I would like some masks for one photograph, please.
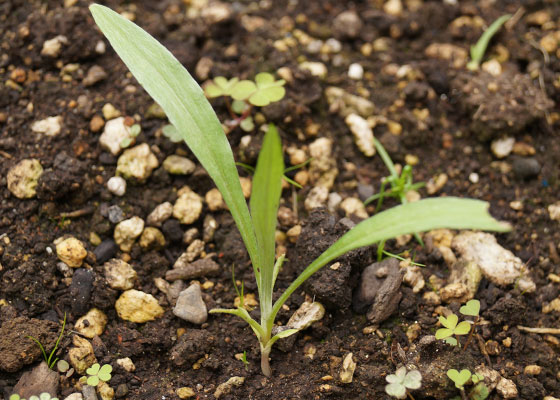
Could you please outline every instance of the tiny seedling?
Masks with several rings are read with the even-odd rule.
[[[475,45],[471,46],[470,51],[471,61],[467,64],[467,68],[472,71],[478,70],[483,58],[489,43],[493,36],[497,33],[504,23],[508,21],[513,15],[507,14],[500,17],[493,22],[483,33]]]
[[[251,260],[259,296],[260,322],[256,321],[245,308],[215,309],[209,312],[235,315],[247,322],[257,337],[261,352],[261,368],[264,375],[271,376],[269,357],[274,342],[295,333],[297,329],[288,329],[273,336],[276,316],[289,297],[314,273],[337,258],[354,249],[372,245],[400,235],[426,231],[438,228],[508,231],[510,226],[495,220],[488,213],[488,203],[476,200],[447,197],[421,200],[414,203],[404,204],[379,213],[352,228],[318,257],[273,301],[276,279],[285,259],[283,256],[276,258],[275,237],[284,170],[281,139],[275,127],[270,124],[264,138],[252,182],[252,191],[248,207],[242,191],[233,153],[221,124],[203,92],[188,72],[170,52],[137,25],[104,6],[92,5],[90,9],[97,24],[136,79],[161,107],[171,122],[218,188],[238,228]],[[270,100],[278,98],[279,88],[269,77],[259,77],[254,85],[255,91],[246,89],[243,97],[257,105],[262,104],[261,97],[275,93]]]
[[[56,342],[54,347],[48,356],[43,345],[41,344],[39,340],[32,336],[25,336],[34,341],[39,347],[42,353],[44,359],[50,369],[52,369],[57,362],[59,358],[53,358],[58,348],[59,344],[64,332],[66,321],[66,313],[65,313],[61,331]]]
[[[475,385],[473,389],[469,392],[469,397],[474,400],[483,400],[487,398],[489,393],[488,389],[484,383],[483,384],[484,378],[482,375],[476,373],[472,374],[469,370],[465,369],[461,370],[460,372],[455,369],[451,369],[447,371],[447,376],[453,381],[455,385],[460,391],[462,399],[467,399],[464,386],[470,381]]]
[[[101,367],[99,363],[96,363],[86,370],[87,375],[88,375],[86,383],[90,386],[96,387],[100,381],[107,382],[111,379],[112,366],[108,364],[105,364]]]
[[[51,397],[50,393],[45,392],[43,393],[42,393],[38,396],[34,395],[30,397],[29,396],[29,400],[57,400],[59,399],[55,397]],[[9,400],[26,400],[25,398],[21,398],[19,394],[12,394],[9,398]]]
[[[458,341],[456,337],[452,336],[467,335],[471,329],[471,324],[467,321],[463,321],[458,324],[458,317],[454,314],[450,314],[447,318],[443,316],[439,316],[439,321],[444,327],[437,330],[435,335],[437,339],[445,340],[449,344],[454,345],[458,345]]]
[[[249,361],[247,359],[247,354],[245,350],[242,355],[241,360],[245,367],[245,370],[248,371]]]
[[[254,81],[246,80],[241,81],[237,78],[228,79],[221,76],[217,77],[204,87],[207,98],[226,97],[226,105],[231,116],[232,120],[226,123],[230,131],[239,125],[244,131],[249,132],[254,129],[254,123],[250,114],[253,106],[263,107],[280,100],[285,96],[284,80],[275,80],[273,75],[269,73],[263,72],[256,75]],[[230,102],[229,96],[234,100]]]
[[[480,310],[480,301],[475,299],[470,300],[463,306],[459,310],[461,314],[468,316],[477,317],[474,321],[470,330],[468,338],[462,350],[465,351],[469,344],[476,329],[477,324],[480,320],[479,314]]]
[[[425,182],[413,183],[412,174],[412,166],[406,165],[399,174],[392,160],[382,144],[374,137],[374,144],[382,160],[389,171],[390,175],[382,180],[380,191],[364,201],[365,206],[377,199],[376,212],[380,211],[384,198],[389,197],[394,197],[400,200],[401,204],[407,204],[408,201],[406,195],[409,191],[418,189],[425,186]],[[384,250],[385,241],[378,243],[378,261],[381,261]],[[421,244],[423,243],[419,235],[414,233],[416,240]],[[391,190],[386,190],[387,183],[391,186]]]
[[[386,375],[386,380],[389,384],[385,386],[385,392],[392,397],[399,399],[405,399],[408,394],[410,399],[414,400],[412,396],[408,391],[418,389],[421,387],[422,374],[417,370],[407,371],[406,367],[403,366],[396,370],[395,374]]]

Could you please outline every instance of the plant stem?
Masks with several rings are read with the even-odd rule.
[[[413,396],[412,396],[408,390],[407,389],[406,393],[410,400],[415,400]]]
[[[262,372],[266,377],[270,377],[271,375],[271,371],[269,359],[271,348],[270,346],[262,346],[262,343],[261,345],[261,368]]]
[[[475,330],[480,318],[478,315],[476,319],[474,322],[470,332],[467,340],[464,346],[463,347],[462,352],[465,352],[466,350],[466,349],[471,341]]]
[[[465,388],[460,388],[461,398],[464,400],[468,400],[466,393],[464,389]]]

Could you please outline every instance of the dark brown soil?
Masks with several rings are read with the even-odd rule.
[[[7,398],[23,373],[39,363],[40,352],[21,337],[35,335],[50,349],[56,337],[57,324],[68,313],[67,330],[57,355],[67,360],[73,323],[94,306],[104,311],[110,319],[103,334],[92,341],[98,361],[114,365],[110,384],[124,399],[177,399],[176,389],[187,386],[195,390],[198,398],[213,398],[216,387],[233,376],[246,376],[245,383],[221,399],[385,399],[385,377],[404,361],[416,364],[424,375],[425,387],[413,392],[416,399],[446,399],[459,394],[445,375],[446,368],[470,368],[491,362],[491,367],[516,384],[520,399],[541,399],[545,396],[560,397],[560,344],[558,336],[524,333],[517,326],[560,328],[560,312],[542,313],[542,307],[560,295],[560,283],[549,280],[549,274],[560,275],[560,224],[550,218],[546,207],[560,200],[560,51],[545,57],[534,44],[547,34],[560,33],[560,4],[553,0],[522,1],[525,12],[515,25],[496,35],[488,56],[506,48],[510,57],[502,63],[503,92],[485,91],[494,79],[489,74],[453,67],[449,61],[428,57],[423,50],[433,43],[451,43],[466,49],[481,35],[482,27],[452,25],[458,16],[479,17],[488,23],[505,13],[515,13],[520,2],[432,1],[405,1],[402,16],[387,15],[381,1],[238,1],[230,21],[212,25],[185,17],[186,0],[102,2],[119,11],[133,12],[139,24],[166,45],[191,72],[203,56],[213,60],[209,76],[251,77],[258,72],[290,67],[293,77],[284,100],[261,110],[268,121],[279,125],[285,147],[307,145],[317,138],[308,134],[313,123],[319,125],[318,136],[334,139],[333,154],[340,172],[331,191],[346,197],[376,191],[387,171],[379,157],[367,158],[358,150],[342,117],[330,111],[323,90],[334,85],[374,101],[376,113],[402,125],[402,133],[395,137],[383,123],[373,130],[397,164],[410,153],[420,159],[414,170],[415,181],[426,181],[443,172],[450,178],[436,194],[477,198],[490,202],[492,215],[513,225],[513,232],[497,235],[499,243],[526,262],[538,290],[530,295],[512,287],[499,287],[483,279],[476,296],[481,302],[481,314],[488,323],[479,330],[484,341],[495,341],[500,349],[485,356],[475,342],[464,354],[440,342],[410,342],[405,332],[412,323],[420,324],[419,339],[433,334],[437,328],[436,308],[405,285],[397,311],[379,327],[383,337],[364,332],[366,316],[352,311],[352,293],[363,269],[375,259],[376,247],[358,250],[342,258],[339,270],[324,269],[286,303],[291,311],[282,310],[278,318],[283,324],[307,297],[314,296],[328,308],[325,317],[299,336],[289,351],[272,350],[272,378],[261,376],[257,341],[243,321],[227,315],[210,315],[207,323],[197,327],[175,317],[164,294],[155,287],[154,278],[162,278],[186,246],[180,240],[187,227],[172,222],[162,229],[168,241],[164,249],[145,252],[136,244],[128,256],[140,279],[135,288],[156,296],[166,311],[162,318],[140,325],[118,319],[114,306],[120,292],[108,287],[89,238],[93,231],[103,240],[112,239],[114,226],[102,213],[109,205],[118,205],[127,217],[147,217],[157,204],[177,199],[175,190],[187,185],[202,196],[214,186],[201,167],[188,177],[176,177],[159,167],[144,184],[129,184],[124,198],[113,196],[104,185],[114,175],[117,158],[103,151],[89,123],[107,102],[127,116],[141,116],[142,132],[136,142],[159,148],[158,161],[176,152],[193,156],[184,144],[173,144],[158,132],[165,121],[143,117],[153,103],[108,45],[105,54],[96,53],[96,44],[102,39],[83,0],[66,9],[61,1],[3,0],[0,4],[0,326],[0,352],[15,346],[22,356],[7,368],[0,353],[0,395]],[[284,191],[283,205],[292,209],[294,200],[303,232],[297,244],[287,243],[289,260],[279,278],[276,297],[309,262],[352,225],[343,214],[333,215],[323,211],[309,216],[302,204],[312,186]],[[236,295],[231,280],[231,264],[249,294],[257,291],[240,237],[227,213],[203,209],[220,223],[214,239],[206,244],[206,253],[216,252],[223,272],[217,277],[201,278],[215,283],[203,296],[208,307],[232,305]],[[293,35],[285,30],[289,24],[317,39],[338,38],[342,44],[340,64],[326,62],[330,74],[324,81],[298,69],[301,60],[321,61],[322,55],[309,53],[302,43],[280,52],[273,42]],[[6,187],[7,171],[25,158],[38,158],[45,170],[38,186],[36,199],[19,200]],[[58,267],[53,241],[64,235],[74,236],[87,244],[86,266],[66,277]],[[450,273],[440,253],[423,248],[413,241],[400,247],[391,240],[386,246],[394,253],[413,249],[426,281],[432,275],[445,279]],[[489,140],[506,134],[536,149],[533,155],[509,155],[500,165],[492,154]],[[53,138],[31,132],[31,123],[57,114],[63,117],[62,132]],[[363,23],[355,37],[349,37],[332,23],[345,10],[356,10]],[[69,39],[57,58],[41,56],[43,42],[60,34]],[[341,383],[338,376],[343,357],[351,351],[357,366],[352,383]],[[101,66],[109,76],[88,88],[82,81],[92,65]],[[348,80],[348,64],[358,61],[367,72],[361,81]],[[59,399],[75,391],[76,375],[61,380]],[[363,46],[387,37],[388,49],[364,55]],[[264,18],[263,26],[251,32],[241,23],[247,15]],[[539,10],[550,16],[550,24],[538,25],[527,21],[527,16]],[[399,78],[390,72],[390,64],[411,66],[413,72]],[[116,365],[117,358],[131,357],[137,370],[129,373]],[[242,131],[237,130],[228,135],[237,158]],[[524,367],[536,364],[543,368],[538,376],[525,374]],[[254,164],[258,147],[238,156]],[[214,101],[218,115],[225,120],[228,116],[225,105]],[[234,355],[247,351],[248,369]],[[60,73],[69,64],[78,64],[77,71]],[[78,217],[60,218],[61,214],[79,210]],[[397,344],[404,350],[407,360],[398,359]],[[509,203],[520,200],[524,207],[515,211]],[[193,225],[202,230],[204,215]],[[486,120],[477,112],[484,103]],[[306,356],[311,346],[317,350],[313,357]],[[475,172],[479,179],[475,184],[468,179]],[[446,306],[458,313],[458,302]],[[511,337],[511,347],[501,344]],[[490,398],[501,398],[494,390]]]

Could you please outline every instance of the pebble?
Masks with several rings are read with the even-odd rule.
[[[461,68],[465,66],[467,62],[468,58],[468,53],[466,49],[462,47],[455,45],[447,43],[432,43],[426,48],[424,52],[427,57],[445,60],[450,61],[452,66],[455,68]]]
[[[389,0],[384,4],[383,9],[386,13],[392,16],[398,17],[402,15],[403,10],[403,6],[401,0]]]
[[[107,74],[103,68],[97,65],[95,65],[90,68],[89,69],[86,76],[83,80],[83,84],[87,87],[92,86],[101,81],[107,78]]]
[[[516,140],[512,137],[504,137],[499,139],[494,140],[491,144],[491,150],[495,157],[499,159],[502,159],[508,156],[512,151]]]
[[[158,250],[164,247],[166,243],[165,238],[162,232],[158,229],[154,227],[146,227],[142,233],[139,240],[139,244],[141,248],[145,251],[152,250]]]
[[[146,143],[143,143],[132,148],[125,150],[118,160],[116,173],[121,175],[126,179],[133,179],[143,183],[150,176],[153,170],[159,166],[159,162]]]
[[[423,289],[425,285],[425,281],[421,272],[420,267],[416,266],[409,265],[404,269],[405,273],[403,277],[403,283],[409,286],[413,289],[413,293],[419,293]],[[436,294],[433,291],[432,293]]]
[[[122,209],[117,205],[113,205],[108,208],[107,213],[108,218],[111,223],[116,224],[124,220],[124,213]]]
[[[176,304],[173,310],[174,315],[184,320],[199,325],[207,321],[208,314],[206,305],[203,300],[199,283],[193,283],[186,289],[182,291],[177,299]]]
[[[142,323],[150,321],[162,316],[164,312],[163,308],[159,305],[157,299],[150,294],[133,289],[123,292],[115,304],[116,311],[120,318],[127,321],[138,323]]]
[[[162,227],[162,231],[165,235],[166,239],[172,242],[181,242],[183,235],[183,231],[180,222],[174,219],[169,219],[163,223]]]
[[[481,232],[466,231],[461,233],[453,238],[452,246],[456,252],[460,254],[463,260],[476,263],[480,268],[485,277],[495,284],[503,286],[517,284],[520,290],[525,292],[533,292],[537,289],[535,284],[528,275],[527,269],[523,262],[510,251],[504,248],[498,244],[496,239],[492,234]]]
[[[201,214],[203,205],[201,197],[190,189],[188,186],[185,186],[178,191],[178,197],[173,207],[173,216],[183,224],[191,224],[198,220]]]
[[[38,181],[43,172],[43,169],[38,159],[24,159],[17,164],[10,168],[7,174],[7,187],[12,194],[18,198],[23,199],[35,197]]]
[[[342,38],[356,38],[359,34],[362,28],[363,24],[360,18],[356,12],[348,10],[341,13],[337,15],[333,21],[333,26],[332,26],[335,36]]]
[[[330,106],[330,110],[338,112],[343,118],[353,113],[355,113],[365,118],[372,116],[375,111],[375,105],[367,99],[348,93],[343,89],[338,87],[330,86],[325,91],[325,95]]]
[[[128,290],[133,288],[138,278],[136,272],[132,266],[126,262],[120,259],[114,258],[104,263],[104,272],[106,281],[111,288],[119,290]]]
[[[69,363],[74,369],[77,373],[81,375],[85,375],[86,370],[90,367],[97,362],[91,343],[86,339],[78,335],[73,335],[73,347],[68,352]]]
[[[308,71],[310,72],[312,76],[314,76],[318,77],[322,79],[326,78],[327,74],[328,74],[328,70],[325,64],[318,62],[305,61],[298,66],[302,70]]]
[[[348,73],[348,77],[351,79],[356,80],[360,80],[362,79],[364,74],[364,70],[361,64],[357,63],[353,63],[349,65]]]
[[[342,49],[342,43],[338,40],[334,38],[330,38],[326,40],[324,45],[329,53],[339,53]]]
[[[110,120],[105,124],[103,133],[99,138],[99,143],[103,149],[109,151],[112,155],[117,156],[123,149],[121,143],[134,139],[130,131],[130,127],[124,124],[125,118],[123,117],[119,117]]]
[[[180,399],[187,399],[196,396],[196,394],[194,390],[192,388],[188,387],[182,387],[178,389],[177,390],[176,392]]]
[[[68,39],[63,35],[59,35],[51,39],[45,41],[42,46],[41,55],[54,58],[57,57],[61,53],[62,45],[68,43]]]
[[[94,275],[92,271],[84,268],[79,268],[73,273],[72,280],[70,287],[70,294],[73,300],[71,304],[73,314],[82,315],[88,311],[88,305],[90,300],[93,287]]]
[[[76,392],[75,392],[64,398],[64,400],[84,400],[82,393]]]
[[[119,176],[112,176],[107,182],[107,187],[109,191],[113,194],[117,196],[123,196],[126,192],[126,180]]]
[[[541,366],[532,364],[533,365],[529,365],[525,366],[524,370],[524,374],[530,375],[534,375],[534,376],[538,375],[542,372],[542,368]]]
[[[102,114],[106,121],[108,121],[116,118],[121,117],[121,112],[116,109],[111,103],[106,103],[102,108]]]
[[[482,63],[481,68],[484,71],[495,77],[501,75],[502,71],[502,67],[499,61],[495,59],[492,59]]]
[[[155,207],[153,211],[149,214],[146,221],[148,225],[157,227],[161,227],[163,223],[172,216],[173,212],[173,205],[169,202],[164,202]]]
[[[176,263],[174,264],[174,268],[166,272],[165,279],[169,281],[194,279],[202,277],[215,276],[220,273],[221,269],[219,265],[210,258],[200,259],[191,263],[184,264],[182,261],[180,256]]]
[[[207,214],[204,219],[203,224],[203,241],[206,242],[211,242],[218,227],[218,223],[215,218],[211,215]],[[186,243],[184,239],[186,238],[184,236],[182,240]]]
[[[332,149],[333,143],[332,139],[324,138],[318,138],[309,145],[309,151],[311,159],[309,166],[309,173],[311,181],[314,186],[322,186],[329,190],[333,187],[335,178],[338,174],[338,170],[336,166],[336,158],[332,156]]]
[[[76,322],[73,329],[83,336],[91,339],[97,336],[101,336],[105,329],[108,319],[106,315],[100,310],[96,308],[92,308],[88,313],[80,318]]]
[[[34,122],[31,126],[31,130],[36,133],[40,133],[50,137],[57,136],[61,132],[62,124],[62,116],[53,116],[42,120]]]
[[[215,1],[204,7],[201,11],[201,16],[205,21],[207,23],[211,25],[221,23],[231,19],[233,12],[232,6],[226,3]]]
[[[207,192],[205,196],[205,200],[207,204],[210,211],[217,211],[227,209],[227,207],[222,196],[220,192],[217,188],[212,188]]]
[[[102,400],[113,400],[113,399],[115,395],[114,390],[105,382],[101,381],[97,386],[97,391],[100,396]]]
[[[376,152],[374,144],[374,137],[373,132],[367,121],[364,118],[357,114],[349,114],[345,119],[346,123],[353,135],[357,146],[363,154],[369,157],[373,156]]]
[[[321,186],[317,186],[312,188],[308,194],[305,200],[304,204],[306,211],[310,211],[315,208],[324,207],[327,200],[329,192],[327,188]]]
[[[448,296],[448,299],[456,298],[462,303],[474,298],[478,290],[481,281],[483,277],[482,269],[475,262],[471,262],[462,260],[453,263],[450,267],[451,273],[449,277],[449,284],[459,284],[463,285],[465,293],[458,296]],[[449,301],[444,298],[444,295],[440,293],[444,301]]]
[[[426,187],[427,193],[431,195],[436,193],[444,187],[448,180],[448,175],[444,173],[440,173],[442,174],[439,174],[435,177],[428,179],[430,180],[426,183]]]
[[[560,298],[556,298],[549,303],[543,306],[542,308],[542,312],[545,314],[547,314],[556,311],[556,312],[560,312]]]
[[[214,393],[214,397],[217,399],[224,395],[229,394],[234,386],[237,387],[241,386],[244,382],[246,377],[234,376],[230,378],[229,377],[228,381],[219,385]]]
[[[304,330],[311,326],[312,324],[321,320],[324,316],[325,312],[325,308],[321,303],[317,302],[311,302],[305,301],[298,309],[290,318],[286,326],[290,329]]]
[[[13,389],[13,393],[17,393],[23,397],[31,396],[30,399],[37,398],[37,396],[32,396],[42,392],[54,393],[58,392],[59,384],[59,374],[48,367],[47,363],[43,361],[31,370],[23,373],[21,377]],[[7,356],[4,353],[3,356]]]
[[[359,218],[363,219],[367,219],[369,216],[366,210],[363,202],[359,199],[355,197],[348,197],[341,202],[339,206],[345,213],[346,216],[349,217],[352,215],[354,215]]]
[[[82,393],[84,397],[84,400],[98,400],[96,393],[96,388],[92,386],[87,385],[83,385],[82,388]]]
[[[530,179],[536,177],[539,173],[541,169],[540,163],[534,158],[530,158],[516,157],[513,162],[512,168],[514,173],[518,178],[523,179]]]
[[[170,155],[164,160],[163,165],[164,169],[169,173],[175,175],[187,175],[193,172],[196,166],[192,161],[185,157],[180,156],[176,155]]]
[[[128,252],[131,250],[135,240],[140,236],[144,228],[144,221],[140,218],[135,216],[117,224],[114,231],[114,238],[115,242],[123,252]]]
[[[479,177],[478,173],[472,172],[473,173],[469,174],[469,181],[474,184],[478,183],[479,181]]]
[[[99,244],[94,250],[93,252],[96,258],[97,263],[103,263],[111,258],[117,253],[118,247],[115,242],[111,239],[106,239]]]
[[[547,209],[551,220],[560,221],[560,201],[557,201],[556,203],[549,205]]]
[[[353,380],[353,376],[357,365],[353,358],[353,353],[348,353],[343,360],[342,365],[339,376],[342,383],[351,383]]]
[[[451,283],[447,285],[440,289],[439,293],[441,300],[447,303],[454,301],[461,303],[464,303],[469,300],[469,294],[466,285],[460,282],[454,282],[456,283]]]
[[[124,357],[126,358],[121,358],[116,360],[117,365],[118,365],[126,371],[129,372],[133,372],[137,369],[136,368],[133,362],[129,357]]]
[[[338,207],[342,201],[342,197],[338,193],[334,192],[331,193],[330,192],[328,196],[327,207],[330,213],[335,213]]]
[[[84,259],[87,255],[87,252],[82,242],[75,238],[71,237],[62,241],[56,245],[57,256],[59,259],[70,267],[75,268],[79,268],[82,264]]]
[[[506,399],[515,398],[517,398],[518,394],[518,391],[515,384],[512,380],[508,379],[502,377],[498,383],[496,387],[496,390],[499,395]]]

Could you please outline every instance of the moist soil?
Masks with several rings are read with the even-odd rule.
[[[498,242],[523,260],[538,290],[525,294],[515,286],[497,286],[483,278],[477,293],[485,323],[478,331],[481,336],[464,352],[428,338],[438,329],[438,308],[418,293],[403,285],[397,311],[372,330],[365,314],[353,311],[351,298],[363,269],[376,259],[376,247],[358,250],[342,258],[339,270],[327,269],[291,297],[277,319],[283,325],[304,300],[315,298],[326,306],[325,318],[297,336],[293,346],[271,351],[273,377],[262,376],[257,341],[244,322],[228,315],[210,315],[206,324],[194,325],[175,317],[166,296],[154,286],[154,278],[162,278],[187,246],[180,240],[188,227],[202,229],[206,213],[220,222],[214,238],[205,243],[207,254],[213,253],[222,270],[218,276],[199,278],[200,283],[211,281],[202,294],[208,308],[233,305],[236,294],[231,279],[232,264],[247,294],[257,291],[246,253],[228,212],[203,209],[203,215],[190,227],[171,222],[162,228],[167,243],[162,249],[145,251],[136,244],[127,255],[109,245],[108,256],[127,259],[140,277],[135,288],[154,295],[166,311],[163,317],[141,325],[119,319],[113,306],[120,293],[106,285],[98,240],[112,240],[114,225],[107,218],[107,206],[118,205],[127,217],[146,217],[159,203],[176,201],[176,190],[186,185],[202,196],[214,186],[200,165],[191,176],[170,175],[160,166],[144,184],[130,182],[123,198],[112,195],[105,184],[115,173],[117,158],[100,148],[98,131],[89,124],[106,103],[140,122],[143,131],[135,142],[150,144],[160,163],[171,153],[195,158],[184,144],[173,144],[160,134],[165,120],[148,117],[152,102],[109,46],[101,53],[97,43],[104,40],[88,12],[87,2],[16,0],[4,0],[0,5],[1,58],[0,63],[0,311],[2,360],[15,348],[20,355],[0,369],[0,396],[7,397],[22,375],[41,361],[40,350],[24,335],[35,335],[51,350],[65,312],[68,324],[56,356],[67,360],[72,343],[72,325],[93,306],[105,312],[109,321],[102,335],[91,340],[98,362],[113,364],[112,386],[120,399],[177,399],[177,388],[191,387],[199,399],[212,399],[218,385],[237,375],[246,380],[221,399],[385,399],[385,376],[404,363],[416,364],[424,376],[424,388],[413,392],[416,399],[446,399],[460,394],[445,376],[446,368],[470,368],[484,363],[515,383],[520,400],[560,396],[559,336],[522,332],[517,326],[560,328],[559,311],[543,314],[542,308],[560,295],[560,284],[548,276],[560,274],[560,222],[551,220],[546,207],[560,200],[560,142],[559,138],[560,62],[557,51],[543,50],[541,39],[560,30],[560,3],[532,0],[523,3],[507,1],[402,1],[403,11],[394,12],[381,1],[242,1],[231,3],[229,19],[215,23],[185,16],[189,1],[105,1],[106,5],[127,14],[164,44],[192,73],[203,56],[213,61],[208,71],[197,71],[198,82],[217,76],[250,78],[259,72],[288,68],[293,78],[282,101],[262,109],[256,118],[277,124],[285,147],[302,148],[322,136],[333,140],[333,158],[339,173],[330,192],[363,199],[376,192],[387,171],[380,158],[362,155],[342,117],[327,101],[323,90],[333,85],[374,102],[375,114],[401,125],[378,123],[374,131],[396,164],[418,157],[413,173],[416,182],[426,182],[444,172],[449,180],[433,195],[470,197],[488,201],[494,217],[511,222],[514,231],[496,235]],[[302,189],[286,188],[281,202],[292,211],[292,220],[278,227],[284,232],[297,223],[304,228],[296,243],[286,242],[289,260],[278,279],[276,298],[310,260],[352,225],[341,210],[307,212],[303,203],[312,187],[308,182]],[[433,43],[450,43],[465,50],[477,40],[486,25],[504,13],[516,14],[516,21],[496,35],[486,55],[501,60],[502,72],[498,78],[485,71],[471,72],[453,60],[424,51]],[[38,158],[44,169],[35,198],[19,200],[6,188],[7,173],[20,159]],[[392,240],[385,247],[393,253],[413,253],[427,283],[431,276],[448,279],[450,269],[436,248]],[[82,240],[88,251],[84,266],[71,274],[59,268],[52,241],[67,234]],[[312,52],[296,30],[321,41],[335,36],[343,47],[335,56]],[[511,136],[525,148],[499,161],[492,153],[489,142],[503,136]],[[62,131],[54,137],[31,132],[32,122],[56,115],[62,116]],[[240,149],[241,129],[228,134],[235,156],[253,165],[259,147]],[[56,57],[41,55],[44,41],[62,34],[68,39]],[[340,382],[342,358],[351,352],[357,365],[351,383]],[[304,60],[325,62],[328,75],[322,79],[297,67]],[[342,11],[355,11],[363,25],[339,26],[333,21]],[[101,67],[108,76],[93,85],[85,86],[83,79],[94,64]],[[58,398],[74,393],[79,376],[61,377]],[[348,79],[350,63],[360,63],[366,72],[360,80]],[[117,358],[130,357],[137,369],[129,373],[116,364]],[[229,119],[226,106],[219,99],[213,102],[221,121]],[[530,375],[527,365],[543,367],[539,375]],[[406,336],[413,323],[418,325],[417,337]],[[457,313],[459,302],[443,305]],[[544,15],[542,24],[532,17],[537,11]],[[245,352],[247,367],[235,355]],[[494,391],[489,398],[503,398]],[[398,204],[387,200],[384,207]]]

